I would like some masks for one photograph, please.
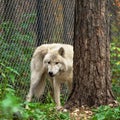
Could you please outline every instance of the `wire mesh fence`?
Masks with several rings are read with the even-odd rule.
[[[54,43],[52,42],[58,43],[56,42],[72,44],[73,42],[73,38],[74,30],[73,32],[74,24],[74,13],[75,1],[73,0],[0,0],[0,63],[6,64],[4,65],[11,68],[12,68],[18,72],[20,74],[15,76],[15,80],[12,76],[8,76],[9,80],[8,82],[13,86],[17,93],[17,95],[22,96],[23,100],[25,98],[29,88],[30,78],[30,63],[31,57],[35,48],[36,47],[44,43]],[[120,8],[115,7],[120,4],[116,3],[115,4],[114,0],[110,0],[110,8],[112,12],[112,16],[110,13],[111,19],[111,38],[115,44],[119,49],[120,43],[119,45],[120,37],[120,26],[119,28],[120,22],[119,23],[120,15]],[[115,53],[116,55],[117,56],[112,56],[112,64],[113,70],[118,66],[114,66],[116,60],[116,62],[118,62],[120,57],[119,56],[119,52],[117,48],[116,47],[116,51],[112,51],[111,53]],[[113,78],[117,81],[118,80],[120,80],[119,72],[113,71]],[[1,77],[1,72],[2,66],[0,66],[0,79],[1,87],[4,82],[5,82]],[[10,78],[14,79],[13,82],[12,83]],[[66,93],[66,90],[62,92]]]
[[[23,97],[23,99],[25,98],[29,88],[30,76],[30,63],[31,57],[36,46],[38,46],[44,43],[51,43],[55,42],[66,43],[72,44],[74,23],[74,0],[68,0],[70,1],[64,0],[0,0],[0,62],[1,62],[17,71],[20,74],[15,76],[15,79],[13,83],[12,83],[10,78],[8,82],[13,85],[15,90],[16,90],[18,95]],[[5,82],[1,78],[1,83]]]

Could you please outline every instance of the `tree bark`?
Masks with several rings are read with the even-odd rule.
[[[44,43],[44,36],[43,31],[44,33],[43,22],[43,0],[39,0],[41,1],[37,0],[37,7],[36,5],[37,13],[37,37],[36,46],[38,46]]]
[[[97,0],[99,1],[93,0],[76,0],[75,11],[75,21],[74,26],[75,24],[74,33],[74,62],[73,60],[74,65],[73,88],[68,100],[65,105],[65,108],[70,108],[74,106],[83,106],[81,105],[94,106],[105,105],[110,103],[114,101],[114,97],[111,88],[111,81],[110,60],[110,43],[109,22],[109,15],[108,4],[109,0]]]

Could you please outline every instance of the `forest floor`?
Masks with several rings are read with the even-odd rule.
[[[70,117],[71,118],[73,118],[73,120],[88,120],[92,117],[93,113],[92,109],[88,107],[83,106],[79,108],[75,108],[72,112],[71,110]]]

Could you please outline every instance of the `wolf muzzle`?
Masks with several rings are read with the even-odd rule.
[[[51,77],[55,77],[54,76],[53,72],[49,72],[49,76]]]

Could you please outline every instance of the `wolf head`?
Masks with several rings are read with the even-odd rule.
[[[48,52],[45,56],[43,60],[43,63],[45,67],[46,68],[48,73],[50,77],[53,77],[59,75],[66,70],[65,63],[65,57],[64,59],[65,52],[63,47],[60,47],[62,48],[52,50],[48,50]]]

